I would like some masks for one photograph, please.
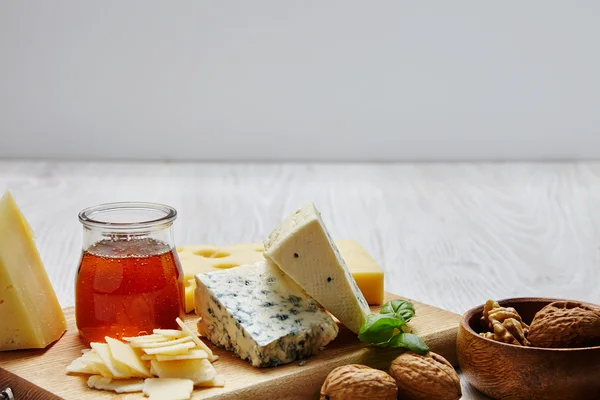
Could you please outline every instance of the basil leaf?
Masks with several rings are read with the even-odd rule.
[[[381,308],[380,313],[381,314],[393,315],[397,317],[401,317],[404,321],[409,322],[415,315],[415,311],[413,303],[409,301],[399,299],[395,299],[388,302]]]
[[[409,333],[401,333],[394,336],[389,340],[387,347],[404,348],[419,354],[424,355],[429,351],[429,348],[423,341],[419,336]]]
[[[406,325],[405,320],[392,315],[380,314],[372,314],[367,317],[360,330],[358,336],[361,341],[368,343],[377,343],[388,342],[398,331],[402,331],[402,326]]]

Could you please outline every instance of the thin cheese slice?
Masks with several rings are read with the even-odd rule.
[[[217,376],[216,371],[210,362],[205,359],[201,360],[188,360],[166,361],[162,362],[155,360],[151,360],[151,368],[158,377],[163,378],[174,378],[189,379],[193,381],[195,386],[209,383]]]
[[[155,334],[167,337],[177,338],[186,336],[185,332],[181,330],[169,329],[154,329],[153,332]]]
[[[114,376],[96,352],[93,349],[89,352],[87,352],[80,357],[79,360],[91,369],[95,370],[94,374],[101,374],[102,376],[112,378]]]
[[[59,339],[66,329],[66,321],[62,310],[47,274],[33,239],[33,231],[18,207],[10,193],[6,192],[0,201],[0,351],[35,348],[42,348]]]
[[[169,346],[152,348],[142,348],[146,354],[156,354],[170,355],[186,353],[188,348],[189,349],[193,348],[197,345],[192,341],[188,341],[186,342],[177,344]]]
[[[128,379],[112,380],[112,379],[96,375],[91,375],[88,379],[87,383],[88,387],[96,389],[103,390],[113,391],[117,393],[129,393],[142,391],[144,383],[143,379]]]
[[[125,344],[118,340],[108,337],[104,337],[109,348],[112,358],[118,362],[125,365],[135,372],[136,376],[147,377],[151,376],[150,372],[146,365],[142,362],[134,350],[127,344]]]
[[[86,374],[99,374],[101,373],[98,369],[94,367],[94,364],[85,362],[79,358],[72,361],[70,365],[67,366],[67,372],[71,373]]]
[[[210,386],[217,387],[224,387],[225,385],[225,380],[222,375],[218,375],[210,382]]]
[[[162,342],[167,341],[170,339],[161,335],[153,334],[150,335],[146,335],[134,337],[125,337],[122,339],[129,342],[142,343],[147,343]]]
[[[134,342],[130,342],[131,347],[142,347],[143,349],[152,348],[159,348],[171,346],[182,343],[189,342],[193,343],[193,339],[188,336],[182,338],[171,340],[165,342],[145,343]]]
[[[176,360],[197,359],[208,359],[208,355],[205,351],[198,349],[191,349],[187,354],[175,355],[165,355],[157,354],[154,358],[158,361],[172,361]]]
[[[357,333],[370,312],[370,308],[323,222],[320,214],[313,203],[309,203],[284,220],[270,235],[265,242],[265,257],[276,264],[311,296],[336,317],[349,329]]]
[[[210,361],[213,362],[218,360],[218,356],[214,355],[211,349],[197,337],[191,329],[179,318],[176,319],[177,324],[181,327],[182,330],[192,337],[192,339],[196,345],[207,353]]]
[[[133,372],[128,366],[117,361],[112,357],[110,350],[107,344],[101,343],[92,342],[90,344],[92,348],[100,358],[104,364],[109,370],[113,377],[118,378],[128,378],[134,376]]]
[[[171,378],[169,379],[163,378],[159,379],[149,378],[144,381],[143,390],[144,394],[149,397],[149,400],[163,400],[167,399],[172,400],[185,400],[190,399],[194,386],[193,381],[186,379]]]

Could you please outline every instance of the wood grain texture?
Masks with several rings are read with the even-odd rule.
[[[230,244],[262,240],[285,215],[307,201],[315,201],[335,239],[356,239],[380,262],[386,273],[386,290],[452,311],[461,313],[487,300],[522,296],[569,298],[600,304],[600,163],[434,164],[241,164],[93,163],[0,161],[0,190],[10,188],[36,233],[38,246],[62,305],[73,305],[74,279],[80,253],[81,231],[76,215],[84,207],[108,201],[144,200],[170,204],[180,212],[175,227],[176,242],[181,245],[199,243]],[[465,399],[484,399],[473,389],[463,380]]]
[[[483,311],[483,305],[466,312],[461,322],[457,341],[458,357],[464,374],[475,387],[495,399],[510,400],[596,400],[600,398],[600,346],[583,348],[547,348],[515,346],[487,339],[477,335],[481,332],[480,321]],[[525,323],[530,324],[537,312],[544,307],[558,299],[538,298],[520,298],[499,301],[501,306],[515,308]]]
[[[54,394],[35,385],[19,376],[1,368],[0,369],[0,392],[9,387],[12,391],[13,397],[17,400],[25,399],[30,400],[60,400],[60,398]]]
[[[256,368],[238,358],[231,352],[213,347],[214,351],[221,358],[213,364],[218,373],[222,375],[226,382],[225,387],[198,390],[194,392],[193,399],[203,399],[222,400],[267,398],[274,399],[311,399],[318,398],[318,392],[328,373],[336,367],[345,364],[359,363],[382,369],[388,369],[392,360],[397,356],[399,350],[374,348],[366,346],[359,341],[355,334],[341,325],[339,336],[319,354],[306,359],[304,363],[296,362],[274,368]],[[7,370],[24,378],[39,386],[68,400],[91,399],[108,399],[115,398],[115,393],[90,390],[86,384],[86,377],[66,375],[65,367],[73,360],[81,355],[81,349],[89,347],[78,336],[74,318],[74,309],[69,307],[66,311],[68,326],[67,334],[47,350],[36,350],[0,352],[0,365]],[[416,316],[410,322],[411,329],[426,341],[433,351],[444,356],[457,366],[456,347],[456,336],[461,316],[441,309],[415,302]],[[199,317],[188,313],[186,321],[189,327],[196,331],[195,323]],[[145,398],[140,394],[121,396],[131,400]],[[386,301],[398,297],[387,294]],[[372,307],[376,313],[380,307]]]

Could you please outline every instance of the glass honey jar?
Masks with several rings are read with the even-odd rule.
[[[177,215],[175,208],[160,204],[127,202],[105,204],[87,208],[79,213],[79,219],[83,226],[83,247],[75,284],[75,306],[76,322],[80,335],[88,341],[103,342],[105,336],[119,338],[149,333],[156,328],[178,328],[176,318],[184,315],[184,299],[183,272],[174,244],[172,225]]]

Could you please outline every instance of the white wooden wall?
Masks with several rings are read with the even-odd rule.
[[[0,157],[22,157],[187,160],[432,160],[578,159],[600,157],[600,98],[600,1],[541,0],[491,2],[475,0],[441,1],[360,0],[296,1],[260,0],[250,1],[70,0],[4,0],[0,2]]]

